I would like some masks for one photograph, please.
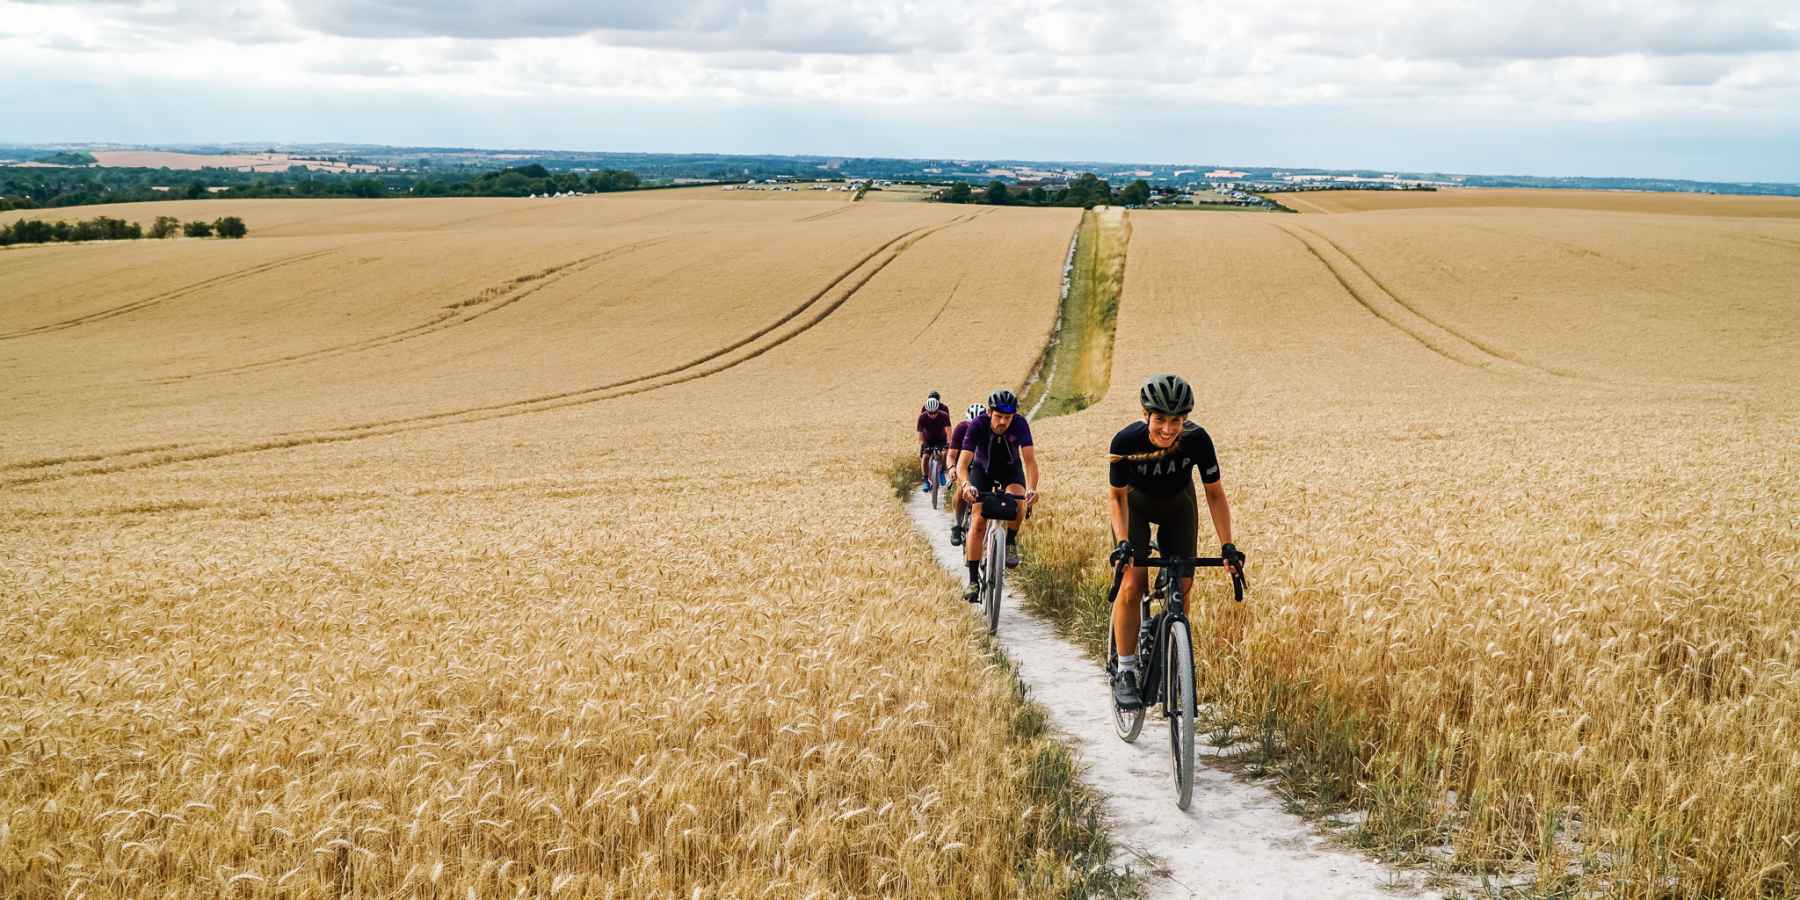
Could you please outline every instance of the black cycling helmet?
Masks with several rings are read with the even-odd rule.
[[[1002,388],[992,392],[989,396],[986,404],[989,410],[1010,414],[1017,412],[1018,400],[1015,394],[1010,390]]]
[[[934,390],[928,393],[928,399],[941,399],[939,391]]]
[[[1144,409],[1172,416],[1188,414],[1194,408],[1195,402],[1193,390],[1186,381],[1174,374],[1165,373],[1152,376],[1143,383],[1139,391],[1140,403]]]

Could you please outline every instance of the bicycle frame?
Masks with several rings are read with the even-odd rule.
[[[1138,658],[1143,661],[1141,682],[1145,707],[1163,704],[1165,717],[1172,712],[1168,707],[1170,699],[1162,695],[1166,680],[1162,660],[1168,632],[1176,622],[1190,623],[1185,611],[1186,597],[1182,587],[1183,582],[1194,577],[1196,568],[1229,567],[1222,557],[1173,558],[1156,557],[1139,560],[1123,560],[1117,565],[1109,598],[1109,606],[1116,601],[1127,565],[1166,570],[1169,577],[1164,611],[1156,616],[1151,616],[1151,605],[1157,594],[1147,584],[1139,597],[1140,616]],[[1242,602],[1245,585],[1242,573],[1231,569],[1235,600]]]

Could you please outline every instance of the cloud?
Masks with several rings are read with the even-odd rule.
[[[1467,131],[1467,121],[1504,122],[1546,133],[1574,125],[1625,123],[1678,130],[1700,111],[1734,122],[1794,123],[1800,103],[1800,15],[1792,0],[1518,0],[1282,0],[993,0],[979,5],[962,0],[515,0],[507,4],[422,0],[0,0],[0,20],[13,35],[0,55],[0,82],[31,83],[32,71],[80,70],[73,54],[100,49],[116,54],[115,81],[169,77],[199,91],[204,76],[190,64],[200,54],[213,70],[240,72],[239,86],[295,91],[329,105],[386,90],[442,99],[438,107],[552,96],[559,108],[603,110],[598,119],[625,135],[635,126],[612,111],[637,102],[711,109],[708,125],[689,123],[695,134],[721,121],[718,110],[789,109],[780,119],[801,134],[819,134],[827,110],[863,110],[875,119],[833,118],[924,151],[935,141],[965,141],[968,121],[994,122],[994,141],[1023,140],[1016,123],[1029,121],[1048,147],[1059,133],[1074,147],[1151,145],[1159,123],[1193,110],[1201,149],[1226,112],[1270,134],[1285,133],[1254,116],[1331,118],[1339,144],[1394,145],[1406,122]],[[884,131],[878,119],[918,121],[944,110],[946,134]],[[1123,122],[1103,137],[1088,134],[1101,121]],[[748,115],[727,120],[755,130],[762,119]],[[538,143],[525,133],[506,143]]]
[[[80,40],[64,33],[59,32],[46,36],[37,43],[42,48],[55,51],[88,53],[101,52],[103,48],[94,45]]]
[[[347,54],[308,63],[305,67],[307,71],[330,75],[345,75],[376,78],[388,78],[401,77],[410,74],[406,67],[398,63],[375,56]]]
[[[726,31],[764,7],[759,0],[744,5],[721,0],[516,0],[505,4],[465,0],[321,0],[297,3],[295,12],[301,23],[320,32],[347,37],[448,37],[486,39],[575,36],[602,30],[693,32],[702,33]]]

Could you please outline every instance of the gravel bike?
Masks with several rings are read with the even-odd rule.
[[[980,598],[990,634],[996,634],[1006,571],[1007,541],[1010,534],[1005,525],[1017,517],[1024,498],[1004,491],[981,493],[974,502],[980,504],[986,521],[986,527],[980,575]]]
[[[1157,705],[1167,721],[1178,807],[1185,811],[1190,805],[1194,775],[1197,706],[1192,641],[1182,588],[1183,581],[1193,577],[1195,568],[1227,567],[1232,579],[1235,600],[1242,602],[1246,584],[1241,570],[1228,567],[1223,557],[1156,557],[1136,560],[1122,559],[1117,563],[1107,606],[1116,600],[1127,564],[1159,569],[1168,579],[1159,579],[1157,591],[1146,590],[1140,600],[1139,652],[1143,705],[1133,710],[1112,705],[1117,733],[1123,741],[1134,742],[1139,734],[1148,710]],[[1110,681],[1118,672],[1118,656],[1109,627],[1107,673]],[[1152,599],[1163,599],[1166,592],[1166,604],[1152,616]]]
[[[925,468],[932,508],[937,510],[940,506],[940,483],[944,478],[946,448],[930,448],[925,451],[928,458]]]

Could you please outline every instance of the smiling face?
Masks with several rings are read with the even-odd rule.
[[[1180,437],[1187,417],[1180,415],[1171,416],[1163,413],[1146,410],[1145,414],[1149,429],[1149,437],[1153,445],[1159,448],[1169,448]]]

